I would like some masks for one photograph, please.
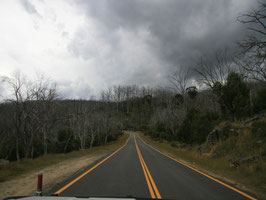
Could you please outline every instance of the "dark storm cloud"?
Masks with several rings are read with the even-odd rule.
[[[8,52],[8,55],[0,54],[0,65],[5,66],[4,74],[8,75],[12,69],[20,68],[31,77],[36,69],[45,73],[56,81],[62,95],[71,98],[87,98],[92,94],[99,96],[101,90],[116,84],[129,84],[144,85],[152,87],[157,86],[163,86],[169,84],[169,76],[172,72],[184,67],[196,68],[196,63],[201,56],[213,57],[218,50],[228,49],[230,54],[236,51],[236,41],[241,40],[246,33],[244,25],[237,21],[237,16],[255,7],[257,3],[251,0],[108,0],[59,0],[55,1],[43,0],[21,0],[17,1],[0,1],[0,22],[3,26],[0,35],[0,51]]]
[[[202,1],[194,0],[190,1],[184,0],[162,0],[164,1],[148,0],[144,1],[140,0],[124,0],[120,1],[116,0],[100,0],[98,1],[77,1],[81,4],[86,7],[88,16],[98,19],[104,26],[109,33],[105,34],[110,34],[116,30],[121,28],[130,31],[135,31],[141,29],[147,29],[152,34],[153,38],[149,43],[151,50],[161,59],[172,67],[180,66],[188,66],[193,65],[198,58],[203,55],[208,55],[221,49],[228,48],[234,48],[236,41],[243,37],[243,28],[242,24],[238,23],[236,19],[239,14],[250,7],[251,1],[217,0],[218,1],[208,0]]]

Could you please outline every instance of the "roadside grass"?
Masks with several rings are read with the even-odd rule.
[[[257,163],[246,165],[242,165],[237,168],[232,168],[229,164],[228,157],[213,158],[206,156],[202,156],[197,150],[198,147],[187,147],[173,143],[170,143],[166,141],[156,141],[141,132],[137,132],[142,139],[148,144],[159,150],[164,153],[172,157],[182,161],[208,174],[221,180],[242,190],[255,194],[258,198],[262,199],[266,199],[266,165],[265,161],[261,161]]]
[[[50,154],[33,159],[23,159],[19,162],[12,162],[6,165],[4,165],[0,166],[0,182],[4,182],[4,181],[12,179],[20,175],[26,174],[26,173],[30,172],[34,172],[40,170],[44,168],[61,162],[70,159],[79,158],[84,156],[101,154],[104,153],[114,150],[124,144],[129,136],[129,135],[126,131],[118,140],[109,142],[105,145],[94,147],[92,149],[88,149],[70,152],[71,153],[61,154]]]

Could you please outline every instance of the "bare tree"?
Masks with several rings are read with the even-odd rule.
[[[87,124],[88,122],[85,117],[86,116],[73,116],[76,121],[76,132],[79,138],[80,144],[80,149],[84,150],[86,147],[86,142],[88,135],[88,129],[87,131],[88,124]]]
[[[227,49],[222,50],[224,51],[220,51],[216,52],[214,60],[207,57],[202,57],[199,62],[197,68],[193,69],[201,76],[201,81],[206,85],[212,89],[216,82],[220,82],[222,84],[225,82],[227,74],[234,70],[233,61],[233,60],[232,56],[228,55]]]
[[[265,82],[266,80],[266,71],[265,60],[259,61],[256,57],[252,56],[249,55],[249,56],[246,55],[245,57],[241,57],[240,59],[235,60],[236,64],[239,66],[240,70],[240,72],[246,80],[247,79],[256,81]]]
[[[26,83],[25,76],[24,78],[18,70],[14,74],[13,78],[6,77],[2,77],[2,81],[6,82],[12,89],[12,95],[14,99],[7,100],[11,102],[14,104],[15,111],[14,109],[14,114],[12,118],[13,123],[15,128],[14,132],[16,147],[16,157],[19,162],[20,160],[20,156],[19,147],[20,139],[23,133],[23,123],[25,115],[25,113],[23,109],[24,96],[23,92]]]
[[[56,102],[55,101],[57,98],[57,94],[56,85],[54,84],[46,83],[46,84],[42,86],[40,83],[39,87],[43,88],[39,91],[41,91],[40,98],[40,116],[42,124],[41,132],[43,141],[44,154],[45,156],[48,152],[48,143],[47,145],[48,135],[49,133],[55,124],[56,120],[55,121],[56,118],[54,108]]]
[[[260,2],[257,10],[252,10],[248,13],[242,15],[238,17],[238,21],[244,24],[247,24],[249,32],[245,39],[241,42],[239,42],[240,47],[244,50],[245,57],[242,62],[241,59],[238,63],[247,73],[247,77],[255,80],[262,81],[266,81],[266,67],[265,63],[266,55],[266,39],[265,41],[266,35],[266,3]]]
[[[176,91],[183,96],[184,96],[188,83],[190,76],[190,70],[185,68],[180,68],[179,70],[174,73],[170,76],[170,81],[173,87],[173,90]]]
[[[96,136],[97,136],[98,133],[99,135],[101,123],[100,120],[100,114],[98,113],[91,113],[85,117],[88,117],[86,118],[88,125],[88,129],[87,129],[90,140],[90,144],[89,146],[90,150],[92,148],[95,141]]]
[[[221,85],[225,84],[227,75],[231,72],[236,71],[236,67],[235,65],[234,58],[232,55],[228,55],[228,49],[225,49],[221,51],[217,51],[214,58],[204,57],[201,58],[196,69],[193,70],[199,74],[201,78],[199,80],[213,91],[210,95],[212,102],[212,107],[215,108],[216,113],[220,112],[219,98],[221,98],[214,91],[217,85]]]
[[[20,150],[23,150],[19,144],[23,144],[24,148],[24,153],[25,157],[34,157],[34,140],[36,137],[40,138],[42,133],[43,142],[44,146],[44,153],[47,154],[47,142],[48,132],[53,125],[55,121],[52,117],[53,110],[52,106],[57,96],[56,90],[56,86],[52,84],[43,76],[39,79],[33,82],[29,80],[18,71],[17,71],[12,78],[6,77],[1,77],[13,90],[12,94],[12,98],[7,101],[11,102],[14,106],[13,122],[15,129],[16,152],[17,160],[20,160]]]

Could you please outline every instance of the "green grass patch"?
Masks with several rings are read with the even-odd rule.
[[[6,165],[0,166],[0,182],[1,182],[12,179],[20,175],[22,175],[29,172],[34,172],[45,168],[46,167],[59,163],[66,160],[71,159],[77,158],[89,155],[89,154],[94,155],[100,154],[111,151],[123,145],[126,141],[130,134],[126,133],[118,139],[118,140],[110,142],[105,145],[94,147],[90,149],[75,151],[69,153],[63,154],[50,154],[33,159],[24,159],[19,162],[12,162]]]

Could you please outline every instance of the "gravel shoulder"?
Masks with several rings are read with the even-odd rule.
[[[0,183],[0,199],[4,199],[6,197],[11,196],[15,196],[34,195],[36,191],[37,179],[37,174],[43,173],[43,192],[46,193],[59,184],[65,181],[72,176],[77,173],[83,170],[91,164],[98,160],[107,155],[110,151],[107,152],[91,154],[77,158],[68,159],[57,164],[52,165],[41,170],[26,173],[15,178],[14,179],[3,182]]]

